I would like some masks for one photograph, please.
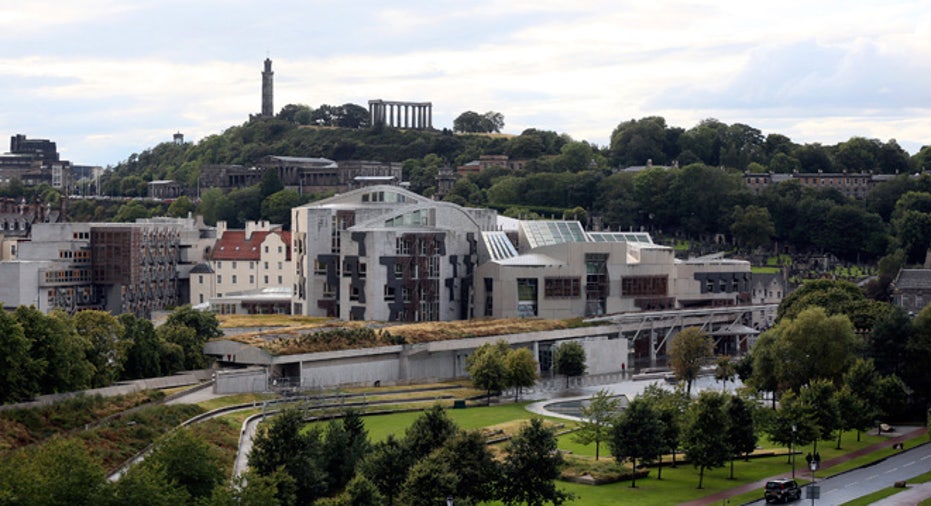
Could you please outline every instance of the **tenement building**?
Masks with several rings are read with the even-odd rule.
[[[297,272],[292,300],[294,314],[330,316],[348,320],[415,321],[453,320],[477,317],[509,318],[518,317],[566,318],[638,311],[725,306],[750,303],[751,287],[749,262],[714,258],[676,260],[672,248],[656,245],[647,233],[586,232],[578,221],[528,221],[499,219],[493,210],[463,208],[450,203],[432,201],[409,191],[389,186],[377,186],[357,190],[292,209],[292,254]]]
[[[217,222],[216,239],[206,261],[196,266],[191,273],[190,299],[193,304],[209,303],[211,308],[217,307],[218,312],[240,312],[238,307],[234,310],[227,310],[220,298],[249,293],[259,293],[266,288],[291,287],[294,281],[294,270],[291,260],[291,233],[282,230],[280,225],[270,224],[267,220],[246,222],[244,230],[227,229],[224,221]],[[278,312],[276,307],[246,302],[241,311],[247,313],[267,313]],[[285,306],[283,312],[290,312],[290,299]]]

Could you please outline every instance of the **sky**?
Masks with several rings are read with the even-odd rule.
[[[63,158],[80,165],[114,165],[181,132],[193,143],[242,123],[261,109],[261,73],[264,58],[273,59],[275,111],[287,104],[368,104],[369,100],[433,102],[433,127],[450,129],[455,118],[464,111],[503,113],[505,133],[518,134],[527,128],[550,130],[606,147],[618,123],[647,116],[663,116],[669,125],[689,129],[705,118],[750,125],[766,133],[780,133],[799,143],[837,144],[854,136],[896,141],[911,154],[931,140],[931,5],[929,1],[565,0],[395,0],[390,2],[341,0],[0,0],[0,152],[9,150],[5,139],[16,134],[55,141]]]

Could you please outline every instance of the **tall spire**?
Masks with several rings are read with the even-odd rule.
[[[266,117],[271,117],[274,115],[273,98],[273,80],[272,61],[267,57],[264,62],[264,70],[262,73],[262,103],[261,116]]]

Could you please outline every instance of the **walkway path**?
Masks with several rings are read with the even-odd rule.
[[[923,500],[931,497],[931,481],[911,487],[907,490],[873,503],[871,506],[913,506],[919,503]]]
[[[922,435],[927,432],[927,428],[921,427],[912,430],[901,435],[828,460],[822,466],[823,471],[835,466],[874,452]],[[699,506],[720,503],[724,500],[731,497],[756,490],[761,493],[767,481],[777,478],[789,478],[792,472],[788,472],[723,491],[682,504],[688,506]]]

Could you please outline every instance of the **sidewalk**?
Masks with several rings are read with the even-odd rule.
[[[822,470],[827,470],[837,465],[853,459],[891,446],[922,435],[927,432],[927,428],[921,427],[879,443],[825,461],[822,466]],[[760,499],[762,499],[762,491],[767,481],[777,478],[788,478],[792,475],[790,471],[785,473],[723,491],[698,499],[681,504],[687,506],[702,506],[715,504],[733,496],[756,490],[760,491]],[[889,505],[899,504],[894,502]]]
[[[931,481],[911,487],[907,490],[873,503],[871,506],[912,506],[918,504],[923,500],[931,497]]]

